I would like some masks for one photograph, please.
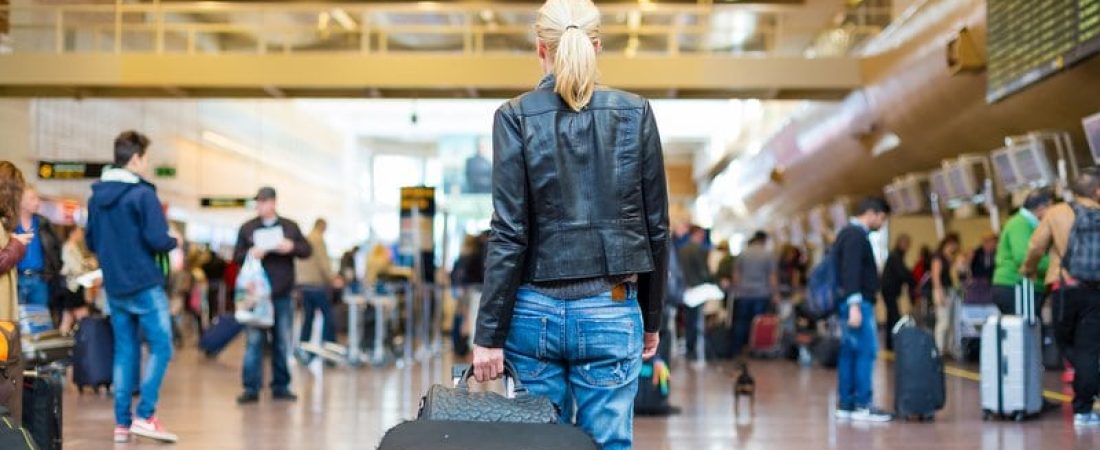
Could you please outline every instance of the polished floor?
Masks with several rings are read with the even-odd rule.
[[[683,449],[974,449],[987,450],[1060,449],[1100,449],[1100,429],[1076,432],[1065,407],[1028,423],[982,422],[977,387],[966,370],[952,370],[948,382],[949,404],[934,423],[897,423],[873,426],[838,423],[830,415],[834,399],[834,372],[819,368],[802,368],[789,361],[754,361],[750,366],[758,384],[755,414],[734,415],[729,364],[674,363],[671,399],[684,411],[670,418],[638,418],[635,425],[636,448],[644,450]],[[233,402],[239,391],[242,344],[240,340],[216,360],[209,360],[188,347],[178,353],[169,370],[158,415],[182,440],[172,448],[224,450],[311,449],[375,449],[385,429],[414,416],[420,396],[429,384],[449,378],[449,358],[431,358],[428,363],[378,369],[323,368],[318,364],[294,367],[294,388],[302,398],[296,403],[276,403],[265,397],[259,404],[241,407]],[[110,443],[113,418],[111,399],[68,389],[64,401],[64,449],[158,449],[167,447],[145,441],[117,445]],[[879,403],[889,405],[890,362],[881,362],[876,377]],[[1065,388],[1049,373],[1046,387],[1057,392]]]

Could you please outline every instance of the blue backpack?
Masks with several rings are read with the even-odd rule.
[[[814,319],[818,320],[830,317],[837,312],[838,302],[840,295],[840,290],[836,259],[832,250],[826,252],[822,260],[809,274],[807,294],[804,304],[805,311]]]

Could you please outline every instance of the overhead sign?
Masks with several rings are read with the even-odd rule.
[[[102,162],[78,161],[39,161],[37,172],[39,179],[49,180],[54,179],[96,179],[100,177],[106,167],[110,166],[110,163]]]
[[[399,255],[398,261],[400,265],[411,266],[415,265],[415,257],[419,257],[421,264],[420,279],[430,283],[434,281],[435,263],[434,219],[436,212],[435,187],[416,186],[400,188],[400,232]]]
[[[155,168],[154,175],[159,178],[175,178],[177,173],[176,167],[172,166],[159,166]]]
[[[228,209],[235,208],[245,208],[252,199],[247,197],[204,197],[199,200],[202,208],[224,208]]]

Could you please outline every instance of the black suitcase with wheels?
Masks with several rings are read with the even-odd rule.
[[[931,420],[936,412],[945,406],[945,378],[942,358],[936,347],[934,337],[928,332],[916,326],[915,319],[905,317],[893,330],[896,353],[895,374],[895,406],[898,418],[904,419]]]
[[[24,381],[23,414],[22,423],[34,440],[39,450],[60,450],[62,446],[62,396],[64,384],[64,369],[52,365],[38,368],[25,376]]]
[[[98,393],[101,387],[109,390],[113,380],[113,356],[114,344],[112,327],[108,319],[101,317],[86,317],[79,322],[75,335],[75,343],[73,355],[72,380],[81,393],[85,387],[90,387]]]
[[[0,406],[0,449],[9,450],[36,450],[36,446],[33,439],[27,431],[14,423],[6,407]]]
[[[215,357],[228,346],[231,341],[243,331],[243,327],[235,318],[233,313],[227,313],[219,315],[215,318],[212,324],[201,337],[199,346],[207,356],[211,358]]]
[[[533,424],[490,422],[470,422],[418,420],[403,423],[388,431],[379,446],[379,450],[514,450],[597,450],[598,446],[578,428],[569,425],[549,424]]]

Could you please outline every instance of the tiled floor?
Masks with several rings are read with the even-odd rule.
[[[953,376],[948,379],[949,404],[934,423],[898,423],[876,426],[839,424],[829,415],[834,398],[834,373],[821,368],[801,368],[788,361],[760,361],[750,364],[759,387],[755,416],[734,417],[729,364],[701,366],[680,362],[673,365],[673,400],[684,412],[669,418],[639,418],[636,422],[636,448],[646,450],[669,449],[965,449],[998,450],[1100,448],[1100,429],[1076,433],[1065,408],[1026,423],[991,423],[981,421],[977,382]],[[294,368],[295,388],[302,398],[297,404],[273,403],[266,397],[257,405],[238,407],[234,402],[240,383],[241,341],[213,362],[192,350],[182,350],[172,364],[164,388],[159,415],[167,426],[182,436],[178,449],[243,450],[288,449],[374,449],[386,429],[414,415],[420,397],[430,383],[444,381],[449,375],[444,358],[402,369]],[[65,449],[158,449],[167,447],[143,441],[115,446],[110,442],[113,419],[111,399],[88,394],[81,396],[72,388],[65,394]],[[882,362],[876,378],[878,397],[883,405],[889,404],[890,363]],[[1047,388],[1063,389],[1052,374]]]

